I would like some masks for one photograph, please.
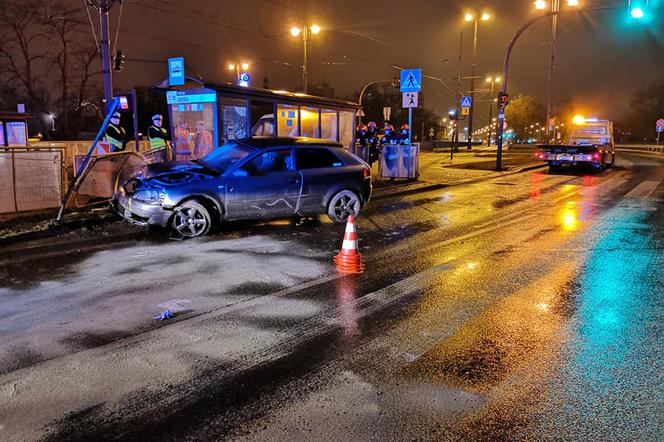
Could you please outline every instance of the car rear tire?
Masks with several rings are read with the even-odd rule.
[[[196,201],[191,200],[184,203],[180,206],[176,208],[172,223],[172,228],[183,237],[190,238],[198,237],[206,235],[210,230],[212,226],[212,220],[209,211],[203,205]]]
[[[329,203],[327,213],[329,218],[336,223],[342,223],[346,221],[349,215],[358,216],[361,208],[361,201],[359,197],[355,192],[348,190],[342,190],[332,197]]]

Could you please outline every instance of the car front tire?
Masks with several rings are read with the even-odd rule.
[[[328,205],[327,215],[334,223],[342,223],[346,221],[349,215],[358,216],[361,208],[361,201],[359,196],[355,192],[348,190],[342,190],[332,197]]]
[[[186,238],[193,238],[206,235],[210,230],[212,226],[212,219],[208,210],[201,203],[193,201],[188,201],[177,207],[173,216],[172,227],[177,233]]]

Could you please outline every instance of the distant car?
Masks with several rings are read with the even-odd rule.
[[[185,237],[197,237],[207,234],[214,225],[227,220],[264,220],[322,214],[326,214],[335,222],[344,222],[350,214],[357,215],[370,198],[372,189],[370,167],[336,142],[307,138],[253,137],[222,146],[199,160],[157,163],[144,166],[132,177],[120,185],[113,198],[113,205],[121,216],[135,224],[171,227]]]

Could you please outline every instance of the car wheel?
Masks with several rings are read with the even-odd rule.
[[[337,193],[329,202],[327,214],[331,220],[337,223],[341,223],[346,221],[349,215],[358,216],[361,208],[361,200],[357,194],[349,190],[344,190]]]
[[[202,205],[195,201],[187,201],[177,208],[173,217],[172,226],[174,230],[184,237],[192,238],[206,235],[210,230],[212,226],[212,221],[209,211]]]

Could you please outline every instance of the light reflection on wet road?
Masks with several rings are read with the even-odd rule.
[[[234,438],[252,440],[489,440],[594,439],[661,440],[664,368],[662,362],[664,270],[664,215],[662,186],[654,193],[621,198],[645,179],[662,181],[661,164],[647,156],[631,156],[619,167],[600,176],[551,175],[535,172],[372,203],[358,224],[369,271],[364,276],[332,277],[311,286],[303,276],[321,277],[331,270],[325,259],[338,245],[343,227],[317,223],[272,223],[234,230],[221,242],[214,238],[184,245],[198,258],[194,263],[171,262],[169,297],[184,287],[200,314],[161,329],[137,332],[134,348],[125,350],[122,342],[109,348],[95,347],[96,363],[73,351],[56,349],[54,364],[84,364],[77,374],[85,379],[97,365],[119,358],[128,375],[138,361],[153,368],[154,379],[138,380],[115,396],[104,392],[117,381],[110,375],[104,388],[95,390],[91,400],[66,402],[56,390],[47,396],[75,414],[68,417],[45,413],[49,420],[34,419],[32,425],[51,425],[51,439],[107,438],[196,440]],[[0,422],[28,440],[43,430],[19,427],[16,413],[41,391],[40,382],[48,377],[48,362],[21,372],[11,370],[0,379],[0,386],[16,381],[29,392],[12,400],[10,411]],[[233,281],[210,280],[203,294],[194,283],[177,282],[195,264],[201,274],[225,271],[210,264],[232,258],[238,261],[234,269],[251,266],[245,278],[236,275]],[[89,259],[57,277],[85,290]],[[45,281],[29,290],[1,289],[0,296],[28,297],[33,304],[42,300]],[[146,247],[153,261],[176,256],[177,245],[154,243]],[[4,350],[30,339],[6,325]],[[145,242],[123,244],[122,253],[146,250]],[[105,285],[112,285],[120,266],[111,263]],[[87,315],[103,301],[89,295],[89,308],[77,314]],[[164,372],[160,368],[172,353],[179,364]],[[127,326],[140,325],[140,318],[127,311]],[[16,271],[9,287],[21,285],[21,273]],[[116,252],[112,247],[102,253],[111,260]],[[269,237],[269,241],[252,241],[258,235]],[[152,294],[141,308],[157,300]],[[263,296],[276,290],[284,291],[282,295]],[[140,282],[142,272],[130,275]],[[146,288],[134,292],[145,297]],[[166,397],[162,382],[170,386]]]

